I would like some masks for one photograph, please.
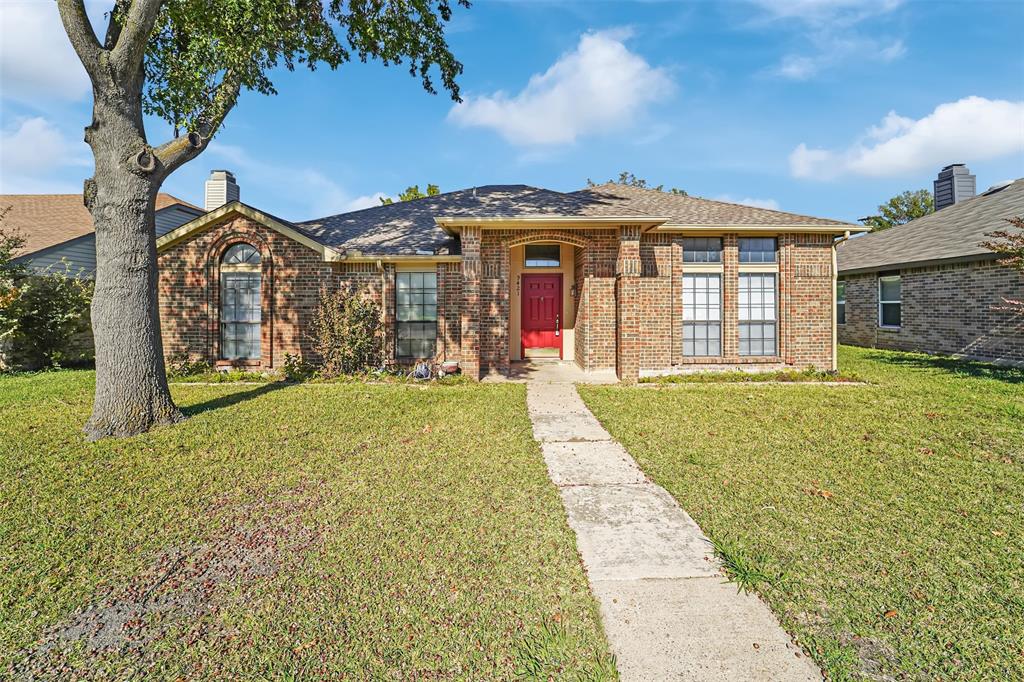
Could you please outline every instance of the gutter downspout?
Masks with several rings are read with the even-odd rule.
[[[838,370],[837,309],[837,285],[838,279],[837,256],[837,246],[850,238],[850,231],[846,231],[842,237],[833,241],[831,252],[832,264],[832,340],[832,371]]]

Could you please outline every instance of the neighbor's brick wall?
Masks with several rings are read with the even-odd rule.
[[[1024,299],[1024,274],[991,261],[980,261],[971,263],[957,263],[902,270],[902,328],[898,330],[879,329],[878,324],[878,302],[877,273],[845,276],[847,323],[839,326],[839,341],[846,344],[940,354],[959,354],[982,359],[1024,363],[1024,314],[1000,309],[1003,298]]]

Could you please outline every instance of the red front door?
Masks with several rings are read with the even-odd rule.
[[[522,291],[521,335],[522,357],[547,355],[562,358],[562,274],[522,274]]]

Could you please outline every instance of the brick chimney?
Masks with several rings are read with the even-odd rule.
[[[936,211],[972,197],[976,195],[976,178],[963,163],[947,165],[939,173],[937,178],[934,182],[934,207]]]
[[[233,201],[239,201],[240,191],[233,174],[226,170],[213,170],[205,185],[205,198],[204,207],[206,211],[211,211],[223,205]]]

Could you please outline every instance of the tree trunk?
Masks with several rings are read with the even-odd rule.
[[[96,234],[97,267],[95,292],[91,312],[96,354],[96,382],[93,412],[84,430],[90,440],[111,436],[122,437],[142,433],[157,425],[174,423],[184,418],[171,399],[166,377],[158,309],[156,242],[154,216],[156,196],[163,178],[153,171],[151,149],[146,145],[140,112],[132,98],[115,95],[109,100],[96,96],[93,123],[86,130],[86,140],[92,148],[95,160],[95,178],[86,181],[85,201],[93,217]]]

